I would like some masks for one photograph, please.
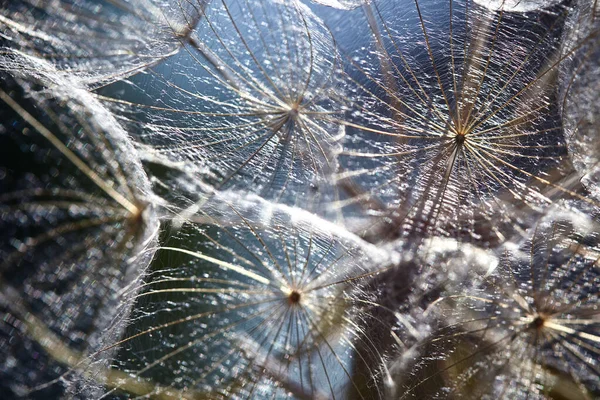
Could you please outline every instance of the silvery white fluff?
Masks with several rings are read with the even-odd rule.
[[[600,397],[600,321],[597,313],[600,251],[598,189],[598,5],[595,1],[485,0],[17,0],[0,4],[0,325],[0,393],[9,398],[304,399],[588,399]]]

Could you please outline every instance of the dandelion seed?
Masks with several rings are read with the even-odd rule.
[[[99,87],[134,74],[175,54],[181,46],[182,39],[198,19],[189,8],[177,7],[174,2],[159,2],[151,0],[117,1],[108,0],[94,1],[85,0],[40,2],[32,0],[18,0],[3,3],[0,7],[0,28],[4,45],[8,47],[2,51],[6,56],[15,51],[42,58],[50,62],[55,69],[77,77],[86,86]],[[4,60],[2,67],[17,71],[27,67]]]
[[[118,295],[124,288],[138,280],[152,257],[146,248],[153,245],[158,230],[157,217],[147,199],[149,182],[134,155],[125,133],[105,109],[84,90],[60,80],[56,72],[54,89],[44,88],[39,81],[26,74],[14,77],[3,73],[0,99],[4,105],[0,137],[2,144],[2,167],[6,174],[0,182],[0,311],[3,318],[0,328],[0,342],[3,349],[3,362],[0,368],[0,385],[4,396],[29,396],[29,390],[60,376],[78,362],[83,353],[97,349],[104,340],[110,341],[121,335],[123,319],[132,303]],[[43,388],[35,395],[57,397],[66,395],[64,384]]]
[[[353,61],[350,75],[358,89],[359,111],[347,124],[348,136],[359,140],[347,144],[341,162],[344,172],[338,175],[339,184],[352,187],[349,198],[338,203],[342,208],[367,200],[370,211],[382,220],[366,234],[375,238],[430,234],[465,236],[477,241],[490,243],[504,236],[497,228],[487,229],[491,216],[511,227],[517,225],[512,216],[511,207],[539,210],[552,201],[549,190],[568,196],[580,196],[576,191],[557,183],[570,169],[554,92],[554,78],[562,62],[586,41],[586,37],[566,49],[560,49],[560,32],[568,10],[557,6],[542,14],[526,15],[501,11],[493,12],[470,0],[433,4],[417,1],[411,2],[411,8],[399,2],[374,3],[365,9],[367,22],[373,33],[375,51],[361,57],[366,63]]]
[[[598,362],[600,351],[600,319],[598,315],[599,251],[588,243],[597,243],[597,230],[588,235],[580,236],[575,226],[566,221],[547,222],[543,220],[518,251],[505,253],[498,269],[488,275],[472,274],[473,286],[466,282],[466,289],[448,291],[429,307],[427,313],[435,316],[438,326],[434,334],[422,342],[422,351],[413,377],[404,382],[402,399],[421,396],[437,396],[457,398],[541,399],[560,398],[596,398],[600,392],[600,370]]]
[[[353,294],[367,278],[377,273],[377,268],[357,244],[339,238],[309,223],[291,220],[292,215],[279,214],[266,227],[231,207],[229,219],[240,224],[186,225],[181,229],[182,238],[205,244],[196,250],[179,247],[176,242],[162,247],[161,258],[167,263],[166,268],[155,270],[141,289],[133,319],[135,325],[118,344],[122,347],[120,360],[115,366],[142,381],[149,378],[180,391],[186,397],[200,396],[232,398],[264,398],[290,395],[297,398],[343,398],[348,387],[352,385],[351,359],[362,356],[355,351],[357,342],[370,340],[363,335],[356,317],[362,305],[354,302]]]
[[[339,65],[339,59],[331,34],[309,8],[295,0],[289,2],[248,0],[232,2],[225,0],[213,2],[203,10],[202,21],[193,32],[182,56],[161,67],[149,71],[151,87],[143,86],[142,93],[135,92],[136,100],[106,99],[123,107],[124,117],[140,128],[140,137],[153,154],[159,153],[171,160],[199,163],[215,171],[212,178],[202,177],[216,188],[232,188],[245,189],[271,198],[295,201],[294,196],[305,200],[307,194],[326,186],[328,176],[336,167],[336,143],[343,134],[343,129],[331,121],[334,114],[341,112],[339,88],[336,83]],[[294,195],[285,197],[286,190]]]

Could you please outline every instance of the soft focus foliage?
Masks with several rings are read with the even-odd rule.
[[[0,387],[2,398],[218,399],[600,399],[600,170],[599,157],[600,7],[596,0],[13,0],[0,2]]]

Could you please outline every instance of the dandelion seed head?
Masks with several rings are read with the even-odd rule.
[[[484,397],[519,398],[528,394],[543,398],[551,398],[562,390],[563,381],[570,381],[574,391],[582,396],[590,396],[598,391],[597,364],[592,355],[598,352],[599,324],[594,304],[598,296],[591,287],[599,280],[594,251],[577,241],[573,230],[565,229],[565,221],[540,221],[533,233],[520,247],[521,252],[505,253],[498,268],[490,274],[472,276],[466,282],[444,292],[428,309],[427,315],[437,315],[431,335],[418,343],[422,355],[417,358],[415,378],[404,381],[407,399],[424,392],[433,395],[437,392],[461,398],[475,395]],[[430,357],[443,363],[439,370],[430,361]]]
[[[170,264],[164,269],[153,271],[138,297],[140,311],[134,311],[133,319],[138,321],[137,325],[146,327],[129,333],[120,343],[128,355],[117,361],[121,368],[141,380],[162,365],[168,365],[181,380],[175,380],[173,374],[163,377],[159,383],[190,393],[202,392],[223,393],[236,398],[268,393],[277,394],[332,396],[342,393],[353,384],[351,362],[356,342],[366,341],[356,317],[364,308],[358,300],[361,284],[378,271],[362,249],[326,230],[326,224],[312,224],[318,221],[303,220],[302,215],[279,207],[266,221],[260,208],[249,206],[236,209],[224,195],[204,204],[199,214],[212,210],[202,217],[212,226],[205,227],[189,221],[182,226],[178,237],[203,237],[209,248],[202,252],[171,246],[163,246],[165,260],[173,260],[183,255],[183,264],[175,268]],[[139,342],[152,341],[153,352],[142,355],[134,350]],[[167,294],[173,294],[172,301],[161,300]],[[191,353],[204,356],[199,358],[189,358]],[[218,215],[220,222],[212,219]]]
[[[241,189],[283,202],[295,204],[294,196],[286,196],[286,191],[293,193],[311,191],[314,200],[333,195],[328,174],[337,167],[336,156],[344,129],[338,122],[343,110],[343,91],[338,72],[341,60],[332,35],[310,8],[298,1],[274,2],[267,7],[263,1],[247,0],[241,2],[217,1],[203,6],[201,18],[191,31],[183,51],[168,61],[168,65],[151,71],[151,79],[144,82],[141,88],[135,83],[126,94],[126,100],[105,98],[127,120],[144,147],[172,162],[188,164],[198,173],[207,168],[211,173],[196,176],[215,189]],[[141,125],[131,116],[144,115],[148,122]],[[160,91],[165,93],[157,98],[148,97],[147,93]],[[176,83],[169,80],[173,74],[178,77]]]
[[[413,2],[410,7],[391,1],[365,6],[365,22],[371,31],[373,51],[360,58],[368,64],[352,62],[347,77],[357,88],[357,101],[361,110],[348,124],[347,138],[354,137],[355,142],[348,142],[340,160],[344,171],[337,176],[338,184],[349,191],[349,198],[339,202],[341,208],[363,204],[378,218],[366,218],[367,237],[392,239],[403,236],[436,234],[492,243],[503,236],[501,229],[512,229],[510,204],[521,204],[538,211],[552,202],[542,194],[548,187],[576,197],[569,189],[553,184],[553,180],[568,173],[570,166],[564,162],[566,150],[555,99],[550,88],[559,67],[572,49],[568,47],[561,53],[560,32],[568,11],[557,6],[549,21],[532,20],[518,13],[493,12],[470,1],[455,1],[445,5]],[[486,221],[493,218],[506,222],[507,226],[483,233]],[[530,29],[526,35],[518,34],[525,25]]]
[[[12,168],[10,179],[0,195],[0,223],[3,239],[0,246],[2,291],[0,309],[21,321],[18,334],[12,335],[7,330],[12,323],[2,325],[2,339],[11,338],[5,345],[6,352],[19,359],[18,365],[1,371],[2,380],[9,377],[12,383],[3,390],[14,395],[42,384],[39,395],[56,396],[78,389],[86,379],[85,372],[68,370],[79,360],[78,352],[92,352],[100,348],[104,342],[116,339],[122,332],[132,297],[124,294],[128,286],[138,282],[152,256],[158,231],[156,211],[148,200],[149,182],[132,150],[132,146],[121,126],[96,100],[74,81],[67,83],[47,62],[24,55],[19,61],[27,65],[46,65],[34,75],[28,75],[28,67],[12,75],[4,72],[0,97],[4,105],[3,114],[18,122],[11,126],[5,125],[6,130],[1,139],[8,152],[4,158],[7,165],[15,165],[15,156],[24,165],[21,170]],[[104,360],[91,360],[80,369],[91,371],[104,368]],[[52,387],[42,385],[63,375],[62,384]],[[36,359],[39,367],[29,370],[23,367]],[[99,385],[90,382],[88,394],[92,395]]]

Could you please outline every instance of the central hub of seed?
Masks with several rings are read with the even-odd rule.
[[[288,301],[292,304],[297,304],[299,303],[301,298],[301,294],[298,291],[294,290],[289,294],[288,299]]]
[[[458,133],[455,135],[455,139],[456,143],[460,145],[464,143],[466,139],[466,134],[462,133]]]
[[[298,117],[299,113],[299,105],[295,104],[289,109],[288,114],[289,118],[294,119],[295,119]]]
[[[539,329],[543,327],[545,323],[545,319],[541,316],[539,316],[539,315],[535,317],[532,322],[532,326],[536,329]]]

